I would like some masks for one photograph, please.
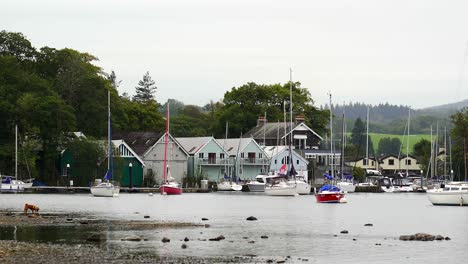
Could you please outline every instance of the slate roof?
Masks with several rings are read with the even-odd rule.
[[[265,134],[265,139],[276,139],[279,131],[279,139],[283,138],[285,135],[285,126],[284,122],[269,122],[260,125],[253,128],[244,135],[246,137],[251,137],[260,141],[259,143],[263,143],[261,141]],[[321,140],[324,139],[313,130],[314,129],[309,128],[304,122],[297,124],[293,124],[292,128],[293,130],[300,126],[303,126],[308,129]],[[286,127],[286,135],[291,131],[291,124],[287,122]]]
[[[230,156],[236,156],[238,152],[240,152],[247,147],[247,145],[251,143],[249,142],[255,141],[251,138],[232,138],[228,139],[217,139],[217,140],[229,155]],[[260,146],[259,149],[261,150]]]
[[[113,140],[119,140],[119,139],[123,140],[127,143],[129,147],[133,149],[134,152],[141,156],[161,138],[164,134],[164,132],[149,131],[141,132],[126,132],[123,131],[119,132],[113,132],[112,137]]]
[[[215,138],[211,137],[177,137],[176,139],[185,150],[191,155],[195,154],[213,139]]]

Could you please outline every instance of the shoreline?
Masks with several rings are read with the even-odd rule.
[[[128,250],[116,251],[108,251],[106,237],[99,231],[106,230],[118,231],[157,230],[167,228],[206,228],[210,225],[182,222],[162,222],[151,220],[108,220],[93,218],[79,214],[34,214],[30,213],[26,215],[22,212],[11,212],[0,212],[0,230],[12,230],[17,231],[30,228],[37,229],[44,228],[78,230],[74,233],[81,233],[82,237],[72,243],[61,241],[20,241],[6,238],[4,233],[0,233],[2,237],[0,241],[0,262],[8,264],[19,263],[46,263],[50,264],[73,263],[79,264],[84,263],[156,263],[164,262],[173,263],[248,263],[260,261],[252,256],[205,257],[185,256],[161,256],[151,252],[132,252]],[[127,241],[139,241],[144,239],[140,237],[130,236]]]

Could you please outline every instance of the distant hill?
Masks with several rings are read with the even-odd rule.
[[[369,105],[362,103],[350,103],[342,105],[337,104],[333,106],[335,116],[339,119],[344,111],[347,119],[348,131],[351,130],[356,119],[360,118],[365,122],[367,114],[368,105],[370,110],[370,132],[394,134],[401,134],[405,129],[407,122],[409,106],[384,104],[374,105]],[[425,134],[429,134],[431,126],[436,130],[437,123],[441,129],[445,128],[450,129],[451,125],[450,118],[451,115],[464,107],[468,107],[468,99],[459,102],[420,109],[413,109],[411,112],[411,133]],[[327,104],[324,108],[329,108]]]

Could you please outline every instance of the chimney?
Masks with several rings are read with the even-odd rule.
[[[295,124],[297,125],[305,121],[305,117],[302,115],[297,115],[295,118]]]
[[[267,121],[265,117],[264,116],[260,116],[259,118],[258,116],[257,123],[257,127],[260,127],[264,125]]]

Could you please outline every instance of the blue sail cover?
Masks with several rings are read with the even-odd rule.
[[[352,180],[353,179],[353,175],[349,174],[344,174],[344,178],[348,180]]]
[[[333,176],[330,175],[326,173],[323,174],[325,175],[323,175],[325,179],[329,180],[333,180]]]
[[[111,177],[111,174],[109,170],[106,172],[106,176],[105,174],[104,179],[105,181],[109,181]]]
[[[11,177],[8,176],[5,178],[6,179],[1,182],[5,184],[10,184],[11,182]]]
[[[229,180],[231,178],[226,174],[224,174],[224,179]]]
[[[334,191],[339,192],[340,190],[337,186],[331,185],[325,185],[320,188],[320,192],[325,191]]]

